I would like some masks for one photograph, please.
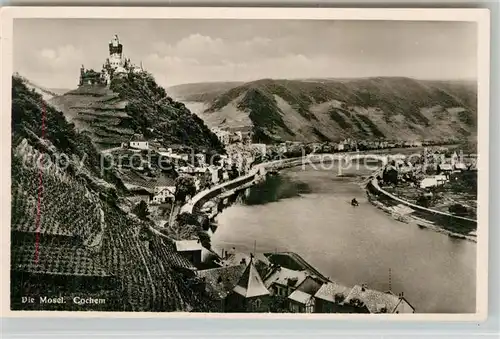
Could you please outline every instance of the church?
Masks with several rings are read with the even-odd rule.
[[[109,86],[110,83],[113,77],[119,74],[123,74],[129,72],[139,72],[143,71],[142,66],[142,62],[140,67],[132,64],[129,58],[125,58],[123,54],[123,46],[116,34],[109,43],[109,55],[102,67],[101,72],[98,72],[92,69],[85,69],[84,65],[81,65],[79,86],[88,85],[95,85],[97,84]]]

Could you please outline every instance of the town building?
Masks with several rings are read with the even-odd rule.
[[[420,183],[420,188],[425,188],[436,187],[442,185],[448,181],[447,177],[444,175],[435,175],[433,176],[424,178]]]
[[[202,251],[203,247],[199,240],[180,240],[175,242],[176,251],[191,262],[192,264],[196,266],[200,264],[202,260]]]
[[[343,303],[344,305],[352,307],[355,313],[414,313],[415,311],[414,307],[404,298],[403,294],[396,295],[389,291],[387,292],[383,292],[370,289],[365,285],[355,285],[351,290]]]
[[[241,277],[236,285],[226,299],[226,307],[228,312],[250,312],[254,313],[259,312],[269,312],[270,297],[271,295],[269,291],[266,287],[254,264],[253,256],[252,257]]]
[[[453,165],[449,163],[442,163],[437,166],[437,171],[439,174],[443,174],[448,175],[454,170]]]
[[[342,313],[346,311],[345,307],[343,305],[344,301],[351,289],[341,284],[334,282],[326,282],[319,289],[314,296],[315,300],[315,313]]]
[[[288,298],[288,308],[291,313],[314,313],[315,300],[313,296],[298,289],[292,292]]]
[[[226,299],[233,290],[245,271],[247,264],[241,264],[239,265],[227,266],[202,270],[198,270],[197,274],[203,281],[205,285],[205,292],[217,303],[219,312],[227,312]]]
[[[321,287],[322,285],[322,281],[316,277],[309,275],[297,287],[288,297],[288,304],[290,312],[299,313],[314,313],[315,307],[315,300],[314,296]]]
[[[457,171],[464,171],[468,169],[467,165],[465,163],[461,162],[458,162],[454,164],[454,170]]]
[[[230,144],[231,142],[231,133],[228,131],[224,129],[219,128],[216,128],[212,129],[212,131],[217,137],[222,144],[226,146]]]
[[[130,140],[129,143],[129,147],[140,150],[148,150],[149,148],[149,144],[148,140],[143,137],[143,135],[139,134],[134,134]]]
[[[251,144],[251,149],[255,152],[263,157],[265,157],[267,153],[267,146],[266,144],[258,143],[255,143]]]
[[[197,153],[199,154],[195,154],[195,158],[198,165],[202,167],[206,165],[206,155],[202,153]]]
[[[168,202],[172,202],[175,198],[175,194],[176,188],[175,186],[158,186],[160,187],[156,187],[155,186],[153,200],[152,198],[153,203],[160,204]]]

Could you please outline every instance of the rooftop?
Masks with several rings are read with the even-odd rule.
[[[276,283],[284,286],[297,287],[306,279],[308,275],[307,271],[297,271],[293,270],[283,267],[277,267],[271,274],[266,277],[265,282],[266,287],[268,288],[274,283]]]
[[[315,297],[316,298],[321,299],[326,301],[335,302],[335,295],[339,294],[343,294],[344,298],[348,295],[351,288],[345,286],[334,282],[328,282],[324,284],[323,284],[320,289],[316,292]]]
[[[234,288],[233,291],[241,295],[246,298],[250,298],[258,296],[269,295],[270,293],[264,284],[252,260],[251,259],[243,274]]]
[[[302,304],[306,304],[311,300],[312,296],[309,294],[299,290],[296,290],[290,294],[288,298]]]
[[[222,261],[225,266],[231,266],[238,265],[243,261],[241,260],[245,259],[245,263],[249,263],[251,258],[251,255],[245,253],[239,252],[235,253],[229,254],[227,258],[223,260]],[[262,262],[267,265],[270,265],[270,263],[263,253],[258,253],[254,255],[254,257],[255,262],[259,262],[258,261]]]
[[[439,166],[440,170],[444,170],[449,171],[453,170],[453,168],[451,164],[443,163],[445,164],[440,164]]]
[[[230,266],[210,269],[198,271],[198,276],[205,279],[206,285],[206,291],[213,297],[219,299],[223,299],[232,291],[243,274],[245,270],[246,266],[244,265],[239,265],[235,266]]]
[[[354,299],[358,299],[364,303],[370,313],[382,313],[384,308],[386,313],[393,313],[395,309],[400,302],[400,297],[396,296],[391,292],[383,292],[365,288],[363,292],[363,287],[359,285],[355,285],[347,297],[345,301],[347,303]]]
[[[200,242],[197,240],[183,240],[179,241],[175,241],[176,249],[178,252],[202,250],[202,246]]]
[[[161,253],[162,257],[167,259],[171,266],[195,271],[196,269],[194,266],[188,259],[176,252],[176,245],[173,240],[168,239],[164,237],[153,237],[152,245],[156,253]]]
[[[148,140],[141,134],[135,134],[131,137],[130,141],[133,142],[147,142]]]

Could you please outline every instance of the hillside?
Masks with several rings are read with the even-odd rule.
[[[153,77],[144,71],[114,78],[109,88],[98,85],[84,85],[63,95],[51,99],[50,103],[63,112],[67,118],[81,131],[88,131],[95,145],[101,149],[115,147],[128,140],[135,133],[143,134],[147,138],[161,140],[164,145],[181,144],[198,149],[204,149],[223,152],[223,147],[215,136],[207,127],[202,120],[188,110],[185,105],[170,98],[164,89],[157,85]]]
[[[46,103],[40,94],[28,88],[20,78],[13,77],[12,90],[12,138],[11,171],[12,212],[11,227],[11,288],[13,309],[40,309],[40,304],[21,304],[21,296],[53,295],[62,296],[72,301],[73,296],[106,298],[105,304],[79,306],[73,303],[44,305],[42,309],[130,311],[210,311],[211,300],[189,284],[194,275],[191,264],[175,252],[173,241],[153,231],[152,222],[139,220],[121,209],[118,203],[125,189],[112,170],[101,172],[99,154],[88,135],[77,132],[73,124],[67,122],[63,114]],[[41,159],[42,167],[36,165],[37,159]]]
[[[222,93],[233,88],[244,84],[244,82],[207,82],[205,83],[197,83],[183,84],[174,86],[167,88],[168,91],[171,96],[180,101],[195,102],[208,102],[214,100]]]
[[[246,125],[253,127],[254,142],[275,142],[284,140],[307,141],[334,141],[349,137],[368,139],[398,139],[402,140],[431,139],[441,140],[451,137],[467,137],[476,135],[477,117],[477,97],[475,83],[444,81],[426,81],[400,77],[387,78],[339,79],[279,80],[264,79],[235,86],[228,90],[223,90],[219,85],[208,91],[210,99],[204,101],[204,110],[198,114],[211,126],[221,125],[231,127]],[[185,93],[189,93],[188,99],[204,98],[202,93],[195,94],[195,90],[206,88],[206,85],[183,88]]]

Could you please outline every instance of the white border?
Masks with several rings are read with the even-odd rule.
[[[1,64],[2,86],[1,97],[2,109],[0,128],[1,145],[0,150],[2,159],[9,159],[0,163],[0,192],[2,224],[1,231],[2,271],[0,284],[2,293],[0,310],[3,317],[82,317],[145,318],[213,318],[236,319],[311,319],[397,321],[483,321],[487,319],[488,295],[488,215],[489,175],[488,171],[489,137],[489,79],[490,57],[490,11],[486,9],[378,9],[285,8],[230,8],[174,7],[170,8],[146,7],[5,7],[1,10]],[[478,213],[476,281],[476,313],[468,314],[335,314],[286,314],[270,313],[262,314],[194,313],[172,312],[161,313],[139,312],[87,312],[55,311],[10,311],[10,229],[5,225],[10,225],[10,140],[12,54],[13,20],[17,18],[87,18],[118,19],[122,18],[153,19],[263,19],[354,20],[442,21],[463,21],[476,22],[478,26],[478,147],[480,156],[478,160],[480,171],[478,183]]]

